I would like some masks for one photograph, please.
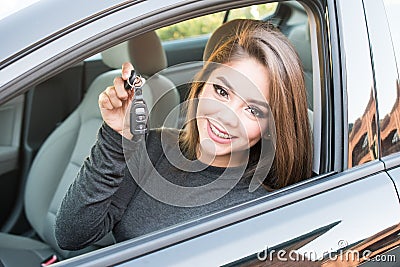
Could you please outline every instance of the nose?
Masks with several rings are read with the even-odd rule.
[[[224,125],[234,128],[238,127],[240,119],[239,118],[239,105],[235,103],[229,103],[229,106],[224,104],[222,108],[218,111],[217,115],[217,119],[221,121]]]

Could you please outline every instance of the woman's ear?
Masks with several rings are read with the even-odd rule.
[[[265,130],[262,136],[262,138],[270,140],[276,138],[276,132],[275,128],[272,128],[276,126],[274,125],[268,125]]]
[[[268,130],[263,134],[262,138],[267,139],[271,139],[271,134],[269,130]]]

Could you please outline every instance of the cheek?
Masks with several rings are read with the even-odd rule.
[[[246,132],[247,138],[250,143],[255,143],[259,141],[264,131],[260,130],[264,127],[257,121],[247,120],[247,122],[245,122],[244,121],[243,126]]]
[[[251,124],[253,125],[249,125],[249,127],[245,127],[248,129],[247,132],[248,139],[251,140],[257,139],[261,137],[261,133],[260,128],[258,124]]]
[[[203,97],[199,97],[199,100],[197,108],[197,116],[202,116],[206,115],[213,114],[220,112],[224,107],[223,103],[220,102],[214,98],[207,97],[205,96],[201,96]]]

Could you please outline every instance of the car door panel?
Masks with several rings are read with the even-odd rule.
[[[243,263],[247,259],[258,262],[259,253],[267,248],[284,249],[297,249],[299,254],[312,253],[317,258],[346,246],[351,248],[367,244],[371,237],[382,236],[382,231],[393,231],[400,224],[400,210],[397,190],[400,180],[400,171],[394,168],[386,172],[384,165],[392,167],[398,166],[398,159],[392,155],[383,159],[384,163],[374,157],[350,166],[355,167],[328,177],[317,177],[269,195],[264,199],[228,210],[175,228],[164,229],[157,233],[120,243],[83,256],[67,260],[56,265],[90,266],[107,265],[132,266],[177,266],[218,265]],[[368,93],[371,88],[371,73],[364,70],[369,68],[371,59],[362,46],[369,46],[364,42],[367,37],[363,20],[353,21],[362,10],[349,7],[362,5],[362,1],[351,1],[343,0],[336,11],[342,15],[338,19],[340,26],[350,29],[337,40],[346,44],[341,47],[341,59],[348,64],[334,67],[342,70],[344,88],[334,86],[335,92],[358,87]],[[133,10],[139,14],[155,3],[145,1],[137,4],[138,8],[127,8],[123,11],[99,18],[94,22],[83,26],[71,34],[65,34],[51,44],[56,51],[50,53],[41,47],[27,55],[4,72],[10,78],[19,73],[12,71],[29,61],[33,65],[44,61],[47,68],[36,68],[37,76],[46,71],[56,73],[61,67],[58,61],[74,60],[84,52],[89,55],[84,46],[78,46],[80,40],[88,40],[108,27],[119,25],[121,20],[131,15]],[[59,43],[68,43],[63,40],[70,41],[66,49],[76,48],[76,54],[56,52],[64,47],[54,47]],[[333,162],[334,167],[340,165],[347,148],[340,147],[336,153],[340,155],[340,160]],[[6,98],[22,88],[25,82],[20,82],[15,90],[3,93]],[[336,131],[329,141],[334,141],[341,138],[341,131]],[[139,28],[133,19],[131,26],[125,28],[133,32]],[[138,16],[141,22],[140,26],[146,25],[151,19]],[[97,44],[104,45],[102,40],[109,37],[105,35],[96,39]],[[182,69],[188,73],[196,69],[196,65]],[[194,58],[189,49],[182,57],[189,55]],[[56,60],[49,62],[44,60],[52,57]],[[97,22],[99,30],[92,31]],[[97,49],[94,43],[86,46]],[[353,75],[355,69],[359,71],[360,75]],[[172,1],[168,5],[172,7],[177,1]],[[5,149],[3,159],[9,156]],[[336,110],[341,110],[342,106],[334,106]],[[46,54],[41,61],[31,59],[41,59],[42,54]],[[321,149],[324,154],[331,152]],[[28,77],[27,83],[34,79]],[[342,128],[346,125],[334,125]],[[196,55],[202,54],[196,50]],[[49,70],[55,66],[55,70]],[[343,143],[347,145],[347,139]]]
[[[128,241],[106,249],[107,254],[96,251],[84,259],[71,259],[65,262],[84,266],[95,266],[95,259],[101,256],[105,263],[113,265],[121,261],[120,266],[182,266],[196,266],[199,262],[208,266],[230,264],[242,259],[257,260],[257,254],[268,248],[282,248],[293,247],[286,244],[297,245],[304,241],[297,251],[301,254],[308,255],[313,252],[311,257],[318,258],[327,253],[336,251],[345,245],[352,246],[400,222],[400,208],[395,188],[389,176],[383,171],[383,164],[377,160],[345,172],[324,178],[307,181],[296,190],[296,186],[286,191],[268,196],[262,200],[257,200],[255,205],[231,213],[227,210],[228,215],[221,216],[200,225],[193,222],[193,227],[180,226],[174,229]]]
[[[22,128],[23,109],[25,98],[24,94],[17,97],[0,106],[0,187],[0,226],[1,228],[11,212],[17,197],[17,193],[19,189],[19,182],[20,164],[19,160],[20,144],[20,140]]]
[[[396,39],[394,35],[398,34],[393,31],[390,27],[397,29],[395,23],[400,23],[399,19],[391,20],[393,24],[389,25],[388,21],[389,17],[385,19],[387,15],[385,6],[392,9],[391,12],[400,11],[400,6],[397,2],[383,1],[377,1],[365,0],[364,3],[367,24],[369,31],[370,48],[374,63],[374,73],[377,96],[379,116],[380,144],[380,153],[388,173],[393,180],[398,191],[400,188],[400,160],[399,156],[400,146],[400,126],[399,122],[400,108],[400,84],[395,52]]]
[[[24,99],[24,95],[22,95],[0,106],[0,126],[1,124],[0,133],[0,175],[4,174],[8,172],[17,168],[19,147],[20,142],[22,119]]]
[[[400,188],[400,168],[394,168],[392,169],[391,169],[387,171],[389,175],[392,179],[396,187],[397,191],[397,193]]]
[[[331,224],[336,225],[298,250],[300,254],[315,253],[319,258],[326,252],[331,252],[340,249],[344,244],[348,245],[355,244],[383,230],[400,222],[400,210],[396,192],[392,182],[386,173],[382,172],[366,178],[320,194],[315,196],[269,212],[251,219],[177,245],[143,257],[119,266],[128,266],[134,262],[138,266],[154,266],[160,264],[174,266],[190,266],[211,258],[213,266],[230,263],[236,259],[240,259],[252,255],[269,247],[274,247],[287,241],[292,240]],[[180,257],[176,257],[178,250],[186,252]]]

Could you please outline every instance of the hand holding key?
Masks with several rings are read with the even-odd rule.
[[[126,137],[126,138],[131,139],[132,135],[130,132],[130,124],[128,119],[125,123],[125,115],[129,113],[131,105],[132,100],[134,96],[134,90],[126,90],[124,85],[125,81],[129,79],[131,73],[134,68],[130,63],[127,62],[122,65],[122,77],[116,77],[113,82],[113,86],[107,87],[99,96],[98,102],[102,117],[105,122],[109,126],[113,129]]]
[[[139,139],[147,134],[148,128],[147,130],[148,109],[144,99],[143,94],[142,88],[146,80],[140,76],[135,70],[131,70],[131,76],[126,80],[124,85],[125,89],[130,90],[134,90],[134,96],[132,102],[130,113],[130,131],[132,135]]]

